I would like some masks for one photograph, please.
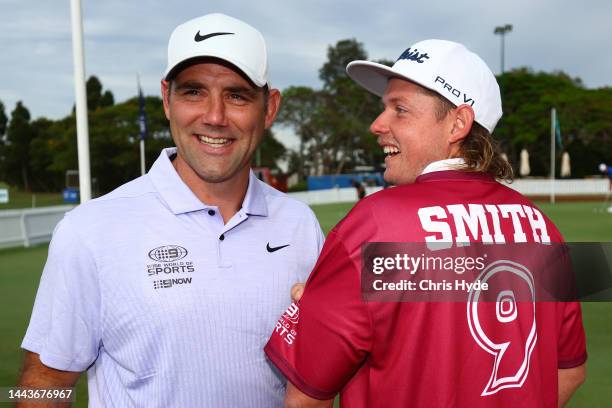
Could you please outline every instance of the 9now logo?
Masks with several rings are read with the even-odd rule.
[[[149,258],[155,261],[162,262],[171,262],[179,260],[184,258],[188,253],[186,249],[180,246],[174,245],[167,245],[165,246],[161,246],[157,248],[150,250],[148,254]]]
[[[467,306],[467,319],[471,334],[479,346],[494,357],[491,376],[480,396],[492,395],[505,388],[519,388],[524,384],[529,372],[530,358],[537,340],[535,308],[535,289],[533,276],[527,268],[513,261],[501,260],[489,265],[478,278],[482,283],[488,282],[490,288],[506,288],[499,291],[495,302],[487,301],[480,302],[481,290],[470,290]],[[522,301],[517,303],[516,296]],[[513,290],[506,290],[509,286]],[[521,293],[516,295],[515,290]]]

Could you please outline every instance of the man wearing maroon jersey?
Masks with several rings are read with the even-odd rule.
[[[467,302],[367,302],[362,297],[362,250],[365,243],[419,243],[461,247],[468,245],[514,243],[545,247],[564,240],[554,225],[529,200],[495,180],[510,180],[512,172],[490,136],[502,114],[500,93],[496,79],[484,62],[462,45],[448,41],[426,40],[407,48],[391,68],[367,61],[354,61],[346,67],[350,78],[382,98],[384,109],[370,127],[386,155],[385,180],[398,186],[362,199],[330,233],[318,261],[307,282],[303,296],[282,315],[264,351],[289,380],[285,406],[329,407],[338,392],[345,407],[516,407],[552,407],[564,405],[584,379],[586,352],[580,305],[575,302],[536,302],[498,297],[498,302],[476,302],[473,290]],[[507,264],[496,269],[510,269],[533,284],[532,272],[516,264]]]

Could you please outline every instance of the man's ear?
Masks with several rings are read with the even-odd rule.
[[[162,78],[161,83],[161,91],[163,103],[163,106],[166,118],[169,120],[169,100],[170,96],[171,86],[170,82]]]
[[[278,113],[280,107],[281,97],[280,91],[277,89],[271,89],[269,93],[268,100],[267,109],[265,117],[265,129],[269,129],[272,125]]]
[[[475,116],[472,106],[465,104],[459,106],[452,111],[452,120],[453,120],[449,139],[449,143],[452,144],[459,142],[466,138],[470,131],[474,122]]]

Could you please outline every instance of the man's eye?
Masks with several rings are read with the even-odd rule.
[[[407,110],[399,106],[397,106],[396,105],[395,110],[397,114],[402,114],[407,112]]]
[[[230,98],[233,100],[239,101],[243,101],[246,100],[242,95],[238,94],[230,94]]]
[[[185,95],[194,96],[200,95],[199,94],[199,90],[195,89],[189,89],[184,92]]]

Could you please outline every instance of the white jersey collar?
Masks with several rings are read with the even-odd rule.
[[[423,170],[421,174],[425,174],[433,172],[442,171],[454,170],[458,170],[465,165],[465,160],[462,158],[452,158],[433,162],[428,164]]]

